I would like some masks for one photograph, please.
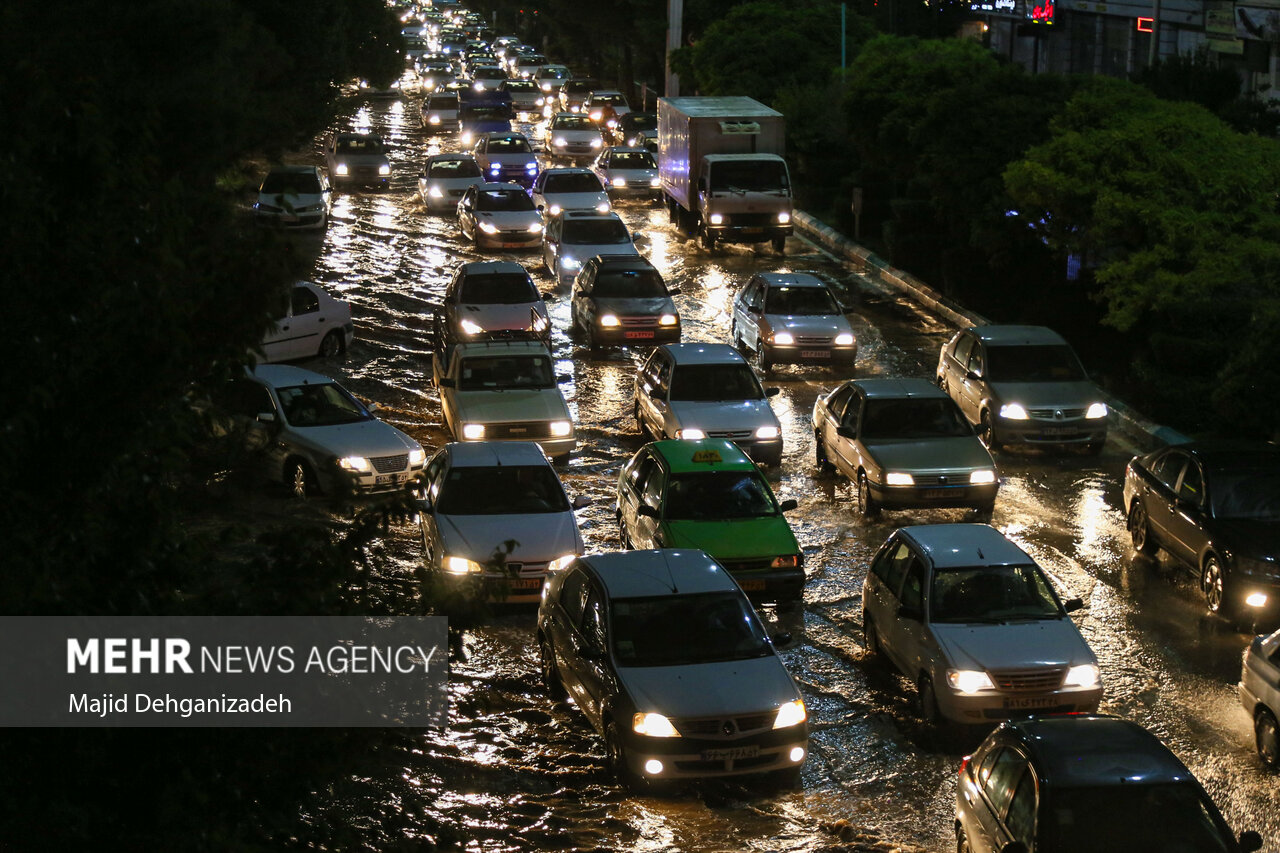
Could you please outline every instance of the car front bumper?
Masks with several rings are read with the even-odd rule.
[[[1065,688],[1045,693],[1015,693],[987,691],[971,694],[961,694],[944,686],[935,691],[939,709],[943,716],[959,723],[978,724],[994,721],[1054,713],[1091,713],[1096,711],[1102,696],[1102,686],[1090,688]]]
[[[984,509],[990,507],[995,501],[999,487],[998,483],[975,485],[964,484],[943,486],[929,485],[905,486],[901,487],[870,483],[871,498],[881,506],[887,508],[963,508]]]
[[[683,779],[736,776],[791,769],[801,766],[807,756],[808,738],[807,722],[786,728],[775,729],[734,737],[686,737],[658,738],[639,735],[629,731],[623,736],[628,768],[635,775],[649,780]],[[662,770],[655,774],[647,766],[652,759],[661,763]],[[792,751],[800,749],[799,761],[792,758]]]
[[[996,416],[993,423],[997,443],[1037,445],[1077,445],[1100,444],[1104,442],[1107,434],[1107,418],[1089,419],[1079,418],[1058,420],[1054,419],[1034,418],[1015,420]]]
[[[839,346],[827,343],[810,345],[799,343],[791,345],[765,344],[764,351],[767,359],[776,364],[829,364],[848,367],[855,363],[857,354],[857,345]]]
[[[658,325],[655,318],[652,324],[640,325],[641,324],[604,327],[598,323],[593,324],[592,335],[594,341],[624,345],[635,345],[644,346],[680,342],[682,333],[680,324],[669,326]]]
[[[777,569],[756,567],[762,561],[766,566],[774,558],[764,558],[760,560],[738,560],[720,557],[712,553],[711,556],[721,563],[743,590],[753,604],[782,604],[802,602],[805,579],[804,567],[794,567]]]

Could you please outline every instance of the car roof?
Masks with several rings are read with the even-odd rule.
[[[653,153],[649,149],[638,146],[610,146],[605,150],[617,153],[643,153],[652,156]]]
[[[274,364],[258,364],[246,369],[247,374],[255,377],[272,387],[280,387],[307,384],[330,384],[336,381],[330,377],[294,366]]]
[[[754,462],[732,441],[721,437],[696,440],[670,439],[654,441],[648,445],[652,452],[662,457],[672,473],[704,472],[714,470],[757,470]]]
[[[656,270],[652,263],[642,256],[637,254],[609,253],[602,253],[594,256],[590,261],[594,261],[598,268],[611,267],[620,267],[626,269]]]
[[[1018,546],[1009,540],[998,530],[986,524],[972,523],[947,523],[901,527],[897,532],[915,542],[921,551],[930,558],[935,568],[947,568],[992,565],[1023,565],[1035,561]]]
[[[660,347],[670,352],[676,364],[697,364],[746,363],[742,355],[730,345],[725,343],[695,342],[682,342],[678,343],[664,344]]]
[[[514,274],[528,275],[528,271],[524,266],[517,262],[505,260],[491,260],[487,261],[476,261],[463,264],[460,268],[460,272],[464,275],[469,276],[473,275]]]
[[[564,210],[554,215],[566,220],[597,219],[622,219],[615,211],[602,212],[595,210],[576,209],[574,210]]]
[[[910,398],[933,399],[949,399],[948,395],[932,382],[923,378],[894,378],[887,377],[852,380],[851,384],[861,389],[868,399],[891,399]]]
[[[546,175],[571,174],[594,174],[591,170],[583,167],[552,167],[543,170],[542,174]]]
[[[478,441],[474,442],[451,442],[445,445],[452,465],[456,467],[484,467],[550,465],[545,453],[537,443],[530,441]]]
[[[789,273],[767,272],[765,273],[758,273],[754,276],[762,280],[770,287],[815,287],[827,289],[826,283],[814,275],[807,273]]]
[[[683,595],[737,590],[737,586],[728,572],[703,551],[695,549],[652,549],[586,555],[579,558],[579,563],[585,563],[600,581],[611,599]]]
[[[969,331],[973,332],[982,342],[998,345],[1065,345],[1066,341],[1062,336],[1048,327],[1027,325],[986,325],[970,327]]]
[[[429,156],[428,163],[444,161],[475,161],[475,155],[469,152],[458,152],[454,153],[445,153]]]
[[[535,354],[551,355],[545,344],[537,340],[499,340],[477,341],[455,344],[455,352],[460,356],[468,356],[490,354],[497,354],[526,351]]]
[[[1112,716],[1091,714],[1036,717],[1007,722],[998,730],[1014,735],[1039,766],[1048,785],[1071,787],[1087,785],[1154,784],[1194,780],[1193,774],[1155,735],[1133,722]]]
[[[1273,465],[1280,463],[1280,447],[1269,443],[1227,439],[1187,442],[1172,447],[1192,454],[1211,470],[1251,467],[1266,463]]]
[[[514,182],[484,182],[479,184],[473,185],[477,192],[516,191],[527,195],[526,190],[520,185]]]

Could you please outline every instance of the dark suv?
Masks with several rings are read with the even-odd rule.
[[[1228,853],[1252,853],[1263,846],[1258,832],[1246,831],[1235,838],[1211,799],[1185,765],[1156,737],[1135,723],[1107,715],[1062,715],[1003,722],[961,765],[957,789],[955,827],[958,850],[974,853],[1072,853],[1077,850],[1098,853],[1189,850]]]

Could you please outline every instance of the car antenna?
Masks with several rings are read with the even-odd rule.
[[[663,555],[664,565],[666,569],[669,579],[672,594],[678,594],[679,591],[669,564],[668,556],[664,551]]]

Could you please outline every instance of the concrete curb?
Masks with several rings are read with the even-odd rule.
[[[954,302],[905,271],[894,268],[869,250],[804,211],[794,211],[793,222],[796,232],[839,257],[853,264],[858,271],[897,290],[960,329],[976,325],[991,324],[990,320]],[[1152,447],[1185,442],[1191,440],[1169,427],[1157,424],[1118,399],[1106,394],[1106,401],[1112,413],[1111,424],[1134,437],[1138,442]]]

